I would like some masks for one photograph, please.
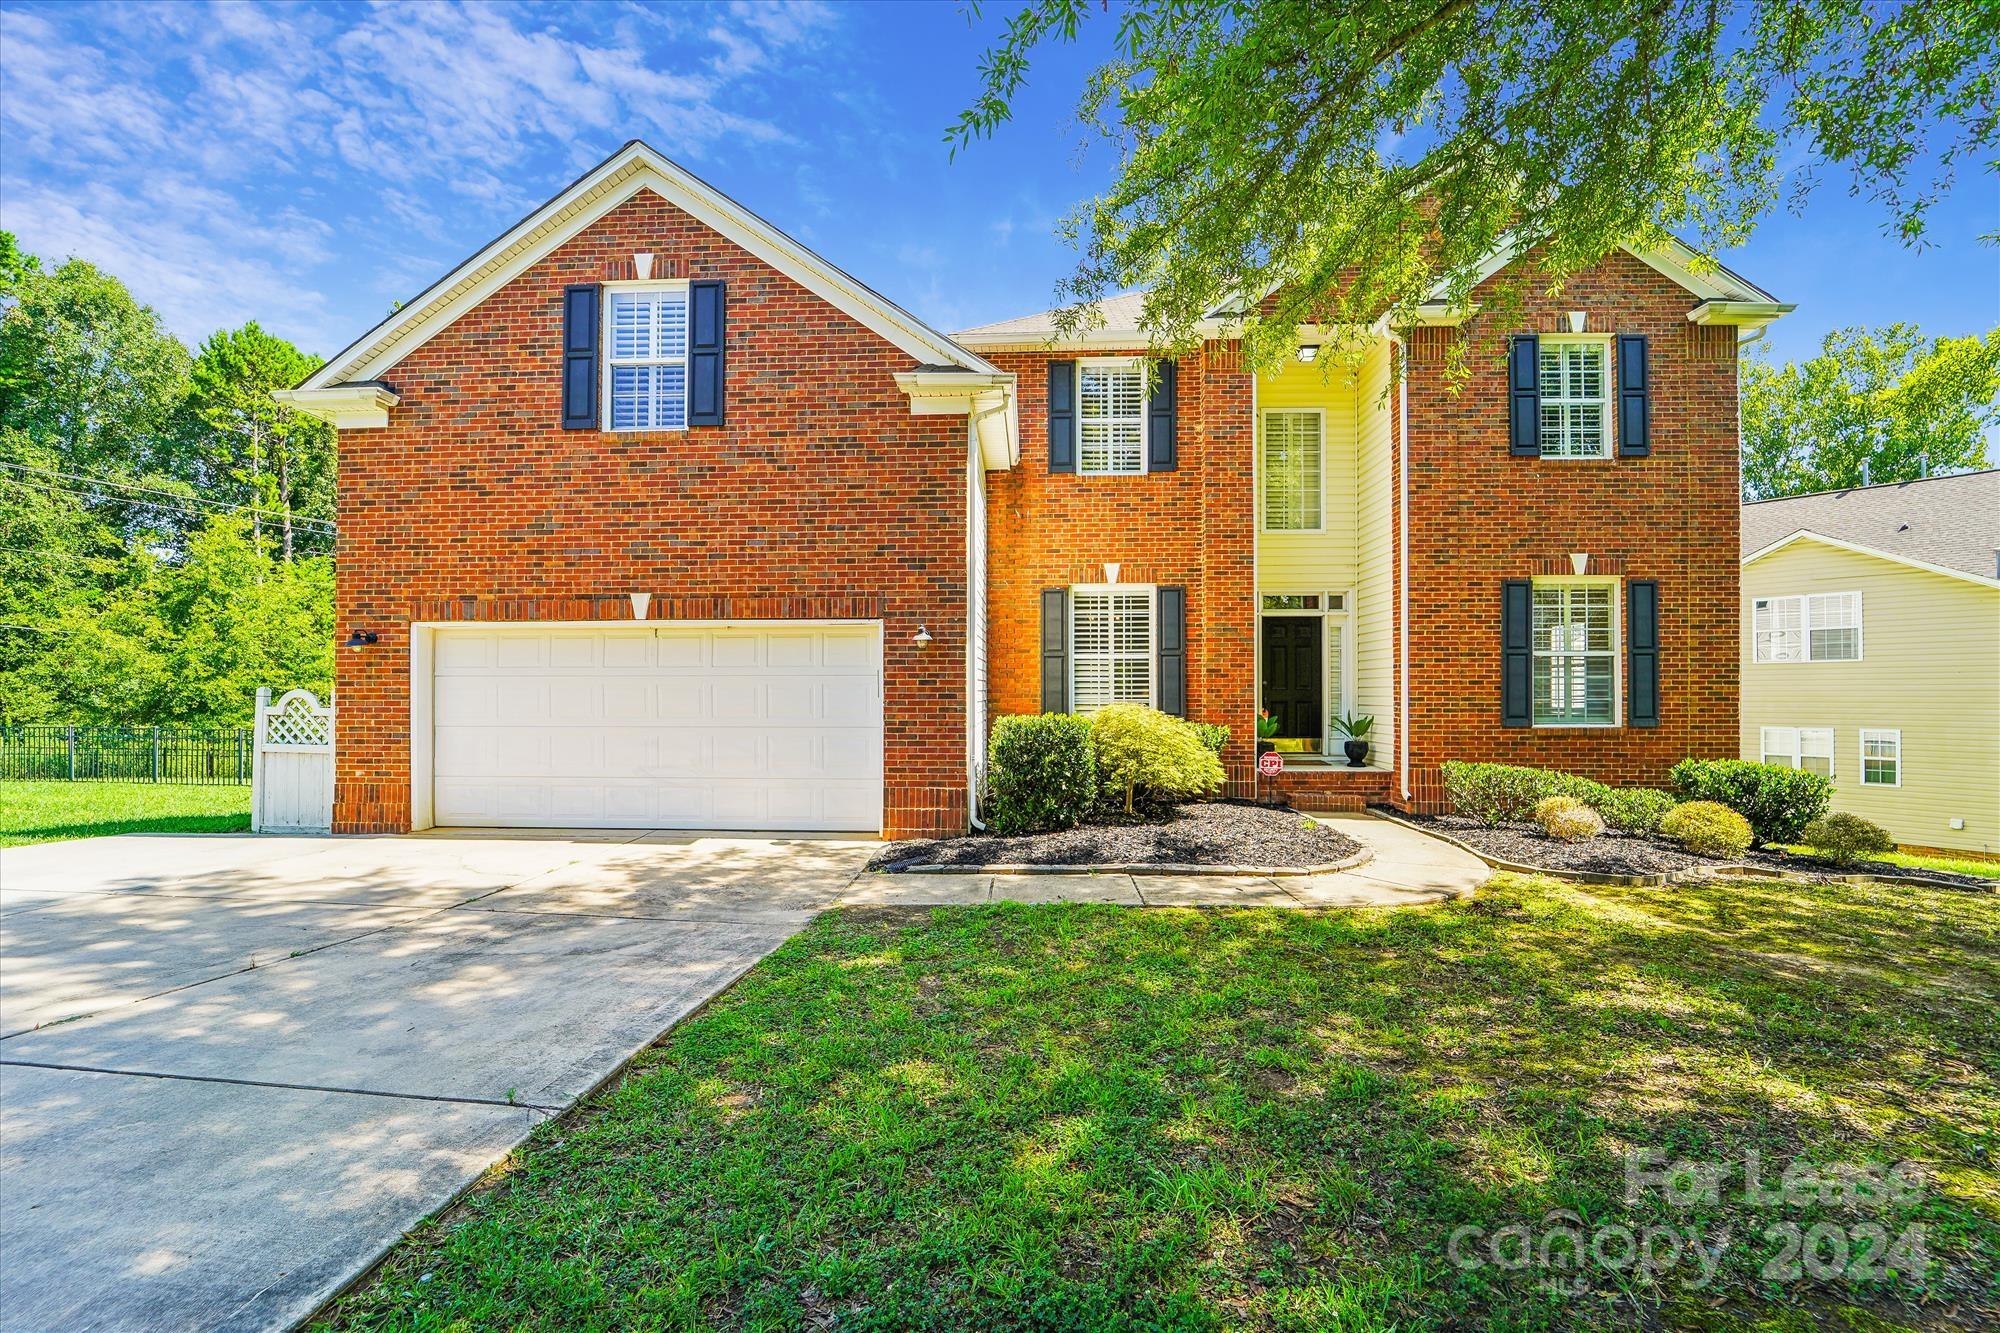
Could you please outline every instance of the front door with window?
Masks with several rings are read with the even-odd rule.
[[[1317,616],[1269,616],[1262,618],[1262,706],[1279,724],[1275,739],[1281,748],[1318,751],[1322,736],[1322,619]]]

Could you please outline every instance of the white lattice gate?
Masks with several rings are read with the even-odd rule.
[[[325,832],[330,830],[333,792],[334,707],[330,704],[322,705],[311,691],[296,688],[272,703],[269,688],[259,688],[257,699],[252,817],[254,832]]]

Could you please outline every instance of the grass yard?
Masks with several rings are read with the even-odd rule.
[[[1671,889],[1581,888],[1505,876],[1470,901],[1384,912],[1183,911],[1017,906],[825,915],[638,1062],[631,1077],[563,1123],[546,1125],[494,1183],[419,1232],[330,1314],[337,1328],[664,1328],[1279,1329],[1651,1327],[1862,1330],[1980,1324],[2000,1313],[2000,900],[1981,894],[1745,883]],[[1921,1164],[1907,1192],[1880,1175],[1856,1207],[1823,1200],[1796,1168],[1792,1202],[1746,1202],[1741,1168],[1753,1149],[1767,1189],[1796,1157],[1829,1181],[1840,1164]],[[1633,1147],[1723,1168],[1714,1202],[1687,1172],[1680,1203],[1652,1184],[1627,1202],[1623,1153]],[[1689,1244],[1668,1264],[1666,1231],[1704,1245],[1714,1267],[1705,1283]],[[1574,1218],[1603,1255],[1574,1262],[1562,1228]],[[1649,1226],[1656,1265],[1646,1273],[1628,1247]],[[1515,1265],[1517,1226],[1549,1264]]]
[[[1943,855],[1891,852],[1867,858],[1911,869],[1933,869],[2000,880],[2000,861]]]
[[[0,781],[0,847],[132,832],[219,832],[248,830],[250,790],[247,786],[184,786],[141,783]]]

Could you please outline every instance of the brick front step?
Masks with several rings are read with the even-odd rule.
[[[1283,796],[1299,809],[1321,811],[1360,811],[1370,804],[1391,802],[1396,778],[1394,771],[1368,768],[1351,769],[1341,765],[1295,764],[1277,777],[1263,779],[1260,787],[1254,765],[1230,765],[1226,793],[1233,797],[1249,799]]]

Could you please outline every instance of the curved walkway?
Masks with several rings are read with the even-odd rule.
[[[1368,862],[1348,870],[1310,876],[1091,874],[862,875],[837,900],[840,906],[905,906],[964,905],[995,901],[1027,902],[1085,901],[1140,906],[1259,906],[1316,908],[1413,905],[1468,894],[1487,881],[1493,871],[1480,859],[1449,843],[1395,823],[1361,814],[1317,814],[1312,817],[1361,843],[1374,854]]]

